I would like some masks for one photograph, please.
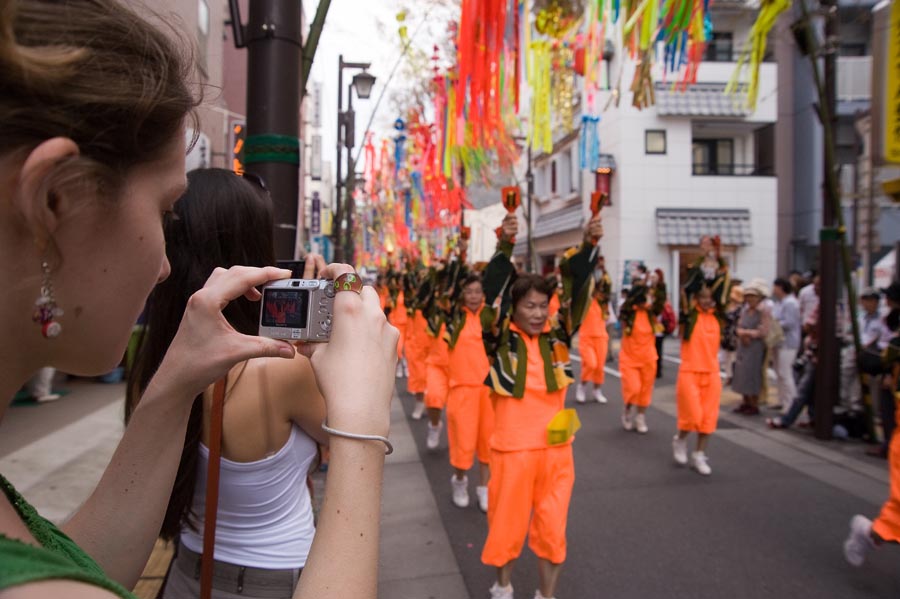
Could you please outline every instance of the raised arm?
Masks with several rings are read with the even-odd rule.
[[[294,357],[294,349],[287,343],[264,338],[241,335],[230,327],[221,312],[230,301],[241,296],[259,299],[255,286],[271,280],[290,276],[290,270],[234,267],[228,270],[217,269],[203,288],[191,297],[177,333],[165,358],[147,388],[114,454],[97,487],[84,505],[63,528],[64,532],[97,561],[107,575],[127,588],[133,588],[145,566],[160,530],[181,456],[188,417],[194,398],[238,362],[257,357]]]
[[[492,331],[497,335],[496,326],[503,320],[509,307],[508,291],[515,274],[515,269],[511,261],[511,257],[514,245],[512,241],[518,229],[517,221],[515,215],[508,215],[504,218],[496,251],[487,266],[483,274],[482,283],[485,296],[485,308],[482,312],[482,323],[485,333]]]
[[[576,332],[586,315],[594,290],[593,272],[596,265],[599,249],[595,242],[603,236],[602,222],[599,215],[589,222],[585,230],[582,244],[576,249],[567,252],[560,264],[563,286],[563,295],[558,323],[569,338]]]

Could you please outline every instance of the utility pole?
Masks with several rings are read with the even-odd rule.
[[[821,291],[819,309],[817,365],[815,383],[815,437],[824,440],[831,439],[833,427],[833,407],[838,403],[840,362],[840,349],[837,333],[837,305],[840,294],[838,272],[841,262],[839,243],[841,232],[838,226],[837,207],[834,202],[827,184],[823,182],[823,220],[820,235],[820,265]],[[824,109],[819,112],[829,122],[822,122],[823,126],[834,132],[837,128],[836,105],[836,59],[838,39],[837,0],[821,0],[820,4],[825,21],[824,28],[825,39],[823,44],[824,88]],[[828,171],[836,167],[833,158],[834,148],[826,148],[823,155],[825,177],[836,177]],[[825,145],[834,143],[834,136],[825,136]],[[813,58],[813,68],[818,68]],[[854,293],[853,289],[848,289],[849,294]]]
[[[247,171],[259,176],[264,182],[271,195],[274,211],[274,236],[276,259],[291,259],[295,258],[299,212],[300,139],[300,103],[315,54],[319,38],[331,0],[321,0],[311,27],[307,46],[303,47],[301,3],[293,0],[254,0],[249,3],[248,24],[242,24],[238,0],[228,0],[235,47],[248,49],[247,80],[247,132],[244,162]]]

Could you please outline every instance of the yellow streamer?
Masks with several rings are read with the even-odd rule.
[[[752,28],[749,36],[750,48],[743,51],[740,56],[734,73],[725,90],[726,94],[733,94],[737,92],[744,68],[750,68],[750,81],[747,89],[746,106],[751,110],[755,110],[758,96],[759,78],[759,70],[764,56],[767,43],[767,36],[773,28],[779,16],[791,6],[791,0],[764,0],[757,19]]]

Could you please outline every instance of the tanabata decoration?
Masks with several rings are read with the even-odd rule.
[[[600,157],[600,145],[598,129],[598,125],[600,118],[596,116],[584,115],[582,118],[582,126],[580,138],[580,166],[582,170],[587,170],[594,171],[599,167]]]
[[[746,91],[746,105],[750,110],[755,110],[759,88],[759,69],[765,55],[768,37],[779,16],[791,6],[791,0],[763,0],[756,20],[750,31],[748,47],[740,54],[737,67],[725,90],[726,93],[733,94],[741,90],[740,82],[745,68],[750,68],[750,79]]]

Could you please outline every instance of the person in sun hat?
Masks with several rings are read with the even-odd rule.
[[[742,403],[734,410],[740,414],[755,415],[759,413],[759,399],[763,386],[763,365],[766,354],[766,340],[771,324],[771,314],[764,308],[763,300],[769,296],[769,288],[764,279],[756,278],[744,287],[744,303],[738,321],[736,332],[738,340],[732,389],[742,395]]]

